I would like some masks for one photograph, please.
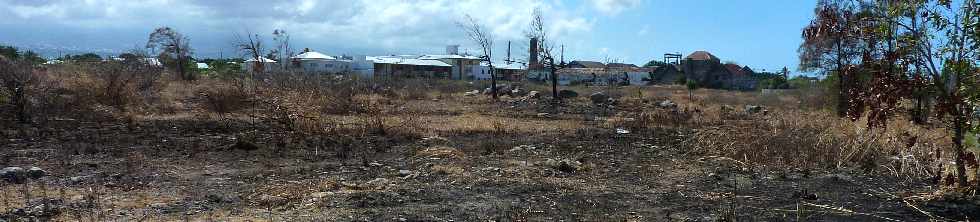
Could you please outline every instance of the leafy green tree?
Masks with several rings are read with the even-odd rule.
[[[693,97],[694,91],[699,87],[696,81],[692,80],[687,80],[686,84],[685,84],[687,89],[689,93],[689,99],[693,101],[694,100]]]

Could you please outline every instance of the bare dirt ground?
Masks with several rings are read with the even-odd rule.
[[[381,116],[337,115],[321,119],[318,124],[330,124],[332,130],[322,134],[298,133],[266,118],[252,118],[247,111],[224,115],[196,112],[140,116],[127,120],[60,119],[41,125],[19,125],[4,119],[0,152],[1,166],[41,167],[48,175],[22,184],[3,183],[0,221],[44,220],[67,221],[557,221],[886,221],[961,220],[980,217],[976,198],[938,203],[926,197],[938,190],[930,181],[849,167],[834,169],[773,169],[752,166],[742,161],[694,150],[690,141],[701,128],[663,124],[639,128],[622,128],[617,114],[630,111],[620,107],[596,107],[582,99],[571,101],[557,109],[541,103],[483,103],[461,96],[412,102],[395,112]],[[646,110],[669,112],[652,108],[653,101],[643,101]]]

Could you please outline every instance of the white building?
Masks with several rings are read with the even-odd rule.
[[[445,55],[425,55],[417,58],[423,60],[437,60],[443,62],[452,66],[450,78],[453,79],[463,79],[474,78],[477,73],[473,71],[479,71],[478,66],[480,66],[482,59],[478,57],[467,55],[460,55],[458,52],[458,45],[451,45],[447,47]]]
[[[292,62],[292,68],[301,70],[308,73],[349,73],[352,69],[352,61],[340,59],[317,52],[313,51],[308,51],[290,58]]]
[[[196,64],[197,69],[210,69],[210,66],[206,63],[199,63],[201,62],[197,63]]]
[[[265,72],[269,72],[274,70],[278,66],[276,61],[274,60],[263,57],[259,57],[258,61],[257,59],[251,58],[245,61],[241,67],[243,72],[250,72],[254,71],[253,67],[260,62],[263,64],[263,68]]]

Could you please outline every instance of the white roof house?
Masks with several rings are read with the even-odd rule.
[[[433,60],[452,59],[457,59],[476,60],[480,60],[480,58],[478,57],[466,55],[424,55],[420,57],[419,58],[419,59],[428,60]]]
[[[259,60],[265,63],[276,63],[277,61],[263,57],[259,57]],[[257,60],[253,58],[251,58],[249,59],[244,61],[248,63],[254,62],[258,61]]]
[[[305,52],[295,56],[291,57],[291,59],[306,60],[336,60],[336,58],[331,56],[326,55],[318,52],[312,51],[308,51],[310,52]]]
[[[442,61],[437,60],[415,59],[411,59],[400,57],[394,57],[382,56],[380,57],[368,57],[367,59],[379,64],[387,64],[406,65],[427,66],[450,67],[452,66]]]
[[[161,61],[157,58],[154,58],[150,57],[152,58],[142,58],[142,61],[147,64],[151,66],[162,66],[162,65]]]
[[[206,63],[196,63],[196,67],[199,69],[208,69],[211,67]]]

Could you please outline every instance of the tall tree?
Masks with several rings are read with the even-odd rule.
[[[273,39],[277,44],[275,49],[278,61],[281,69],[285,70],[289,64],[288,60],[293,54],[292,50],[290,47],[290,35],[283,29],[275,29],[273,33]]]
[[[192,48],[190,46],[190,41],[188,37],[169,27],[160,27],[151,32],[145,48],[155,49],[159,51],[160,55],[165,55],[176,60],[175,62],[176,68],[181,78],[185,80],[192,80],[196,78],[192,73],[187,71],[188,61],[192,52]]]
[[[553,98],[556,102],[561,99],[558,89],[558,71],[566,67],[568,65],[564,62],[564,58],[555,58],[558,56],[563,56],[564,47],[557,50],[562,50],[556,53],[556,45],[550,37],[547,31],[542,12],[539,8],[535,8],[532,12],[532,19],[528,28],[525,32],[525,34],[528,38],[537,39],[538,43],[538,57],[543,65],[549,70],[552,89]]]
[[[853,72],[865,74],[866,81],[850,81],[861,85],[851,88],[852,109],[847,112],[853,117],[867,114],[869,127],[883,127],[896,111],[903,100],[916,98],[915,89],[920,87],[935,90],[937,116],[941,118],[949,117],[948,127],[952,133],[953,152],[957,178],[950,180],[963,187],[967,184],[966,169],[967,155],[963,145],[964,136],[971,127],[970,117],[974,104],[980,97],[980,70],[977,66],[980,53],[980,5],[977,0],[960,1],[954,6],[950,0],[897,1],[877,0],[863,2],[859,23],[851,24],[860,40],[861,61]],[[804,31],[806,37],[810,27]]]
[[[469,15],[465,15],[466,20],[457,24],[464,30],[466,34],[477,46],[481,48],[483,55],[480,57],[488,64],[491,83],[491,94],[493,99],[498,99],[498,96],[496,80],[496,76],[492,61],[493,47],[494,44],[493,35],[489,30],[475,19]]]
[[[264,51],[264,46],[260,36],[257,34],[253,34],[250,32],[246,31],[245,38],[242,38],[242,36],[236,34],[236,45],[242,54],[244,56],[253,59],[254,63],[251,68],[253,73],[260,73],[264,71],[264,64],[262,54]]]
[[[853,88],[849,84],[848,74],[853,71],[852,66],[857,58],[856,48],[858,44],[856,37],[856,8],[854,0],[819,0],[814,11],[815,17],[804,29],[802,34],[803,42],[799,48],[800,66],[801,71],[823,71],[831,78],[836,78],[837,98],[837,114],[842,117],[846,116],[850,101],[849,91]]]

